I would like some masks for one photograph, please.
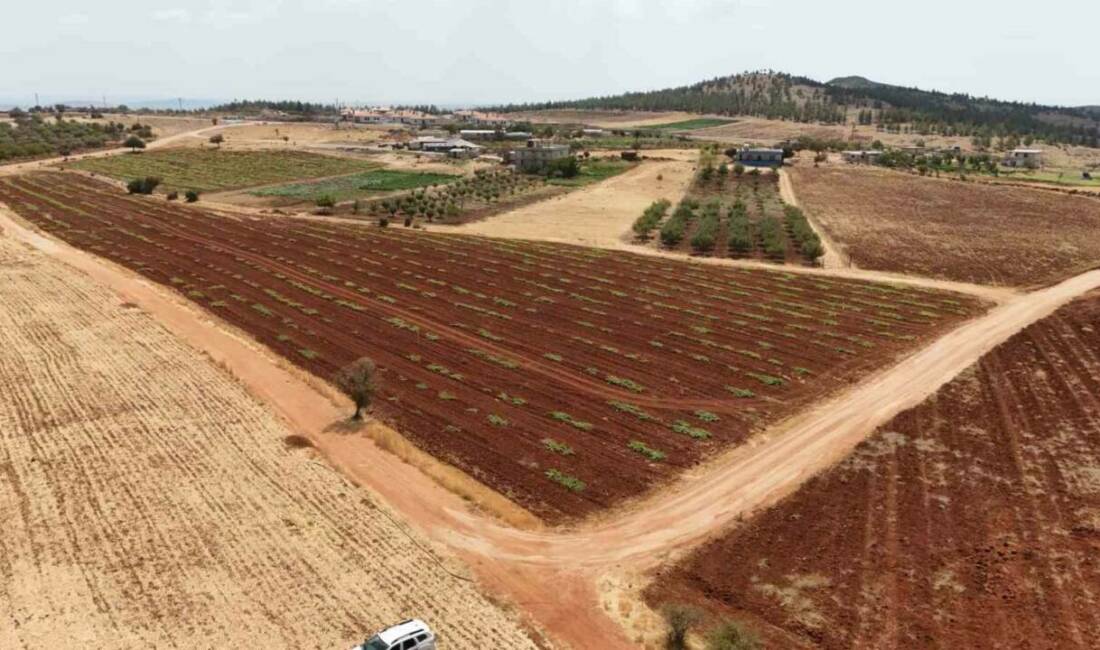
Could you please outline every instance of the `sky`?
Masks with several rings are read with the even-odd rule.
[[[1100,24],[1100,2],[1081,0],[932,0],[904,4],[865,0],[170,0],[50,0],[46,2],[11,2],[2,9],[7,28],[0,42],[0,103],[32,104],[37,91],[43,103],[107,98],[108,103],[181,97],[194,99],[279,98],[345,103],[473,105],[575,98],[682,85],[748,70],[771,69],[822,80],[856,74],[887,83],[999,98],[1062,105],[1100,105],[1100,48],[1096,47],[1096,26]]]

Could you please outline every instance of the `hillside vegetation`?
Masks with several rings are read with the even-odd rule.
[[[844,77],[824,83],[804,77],[768,71],[746,73],[712,79],[681,87],[584,99],[498,107],[494,110],[609,109],[619,110],[680,111],[718,115],[742,115],[801,122],[840,124],[848,122],[851,113],[857,123],[878,125],[889,131],[910,132],[923,135],[964,136],[984,139],[1011,136],[1027,141],[1038,139],[1053,143],[1100,146],[1100,115],[1086,108],[1068,108],[973,97],[966,94],[951,94],[879,83],[860,77]]]

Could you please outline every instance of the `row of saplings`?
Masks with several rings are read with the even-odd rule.
[[[721,221],[721,203],[715,198],[704,204],[698,217],[694,211],[700,207],[693,199],[686,199],[679,204],[671,216],[661,224],[671,204],[663,199],[650,205],[634,223],[633,231],[640,240],[648,239],[653,230],[660,226],[659,235],[661,243],[669,249],[674,249],[683,241],[690,225],[698,219],[698,225],[690,240],[691,249],[700,254],[712,253],[716,247]],[[754,225],[750,220],[747,207],[741,200],[737,200],[729,208],[726,216],[728,249],[731,255],[749,255],[755,247],[754,234],[758,236],[765,256],[776,261],[784,261],[787,251],[787,239],[783,223],[773,216],[765,216]],[[785,225],[800,253],[809,260],[814,261],[824,253],[820,239],[809,224],[803,212],[796,207],[786,206],[784,210]]]
[[[156,188],[161,182],[160,178],[152,176],[133,179],[127,183],[127,190],[129,194],[134,194],[151,195]],[[186,201],[190,203],[198,201],[199,197],[199,192],[195,190],[187,190],[184,194]],[[166,194],[167,200],[171,201],[179,199],[179,193],[173,190]]]
[[[488,204],[505,197],[517,194],[541,185],[545,182],[545,178],[528,176],[509,170],[477,170],[472,177],[467,177],[442,185],[414,191],[402,196],[386,198],[369,204],[368,211],[373,214],[388,214],[391,219],[399,213],[403,214],[407,226],[415,218],[425,218],[429,223],[440,217],[454,218],[464,209],[467,201],[478,201]]]

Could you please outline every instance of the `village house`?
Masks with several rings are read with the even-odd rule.
[[[1003,162],[1005,166],[1017,168],[1036,169],[1042,167],[1042,161],[1043,151],[1039,149],[1018,148],[1008,153]]]
[[[770,167],[781,166],[783,163],[783,149],[761,148],[757,148],[745,146],[736,151],[735,161],[740,163],[745,166],[756,167]]]
[[[851,164],[876,164],[883,153],[881,150],[849,150],[842,152],[842,156],[845,161]]]
[[[509,161],[522,171],[531,173],[543,171],[553,161],[567,157],[570,152],[568,145],[546,143],[536,139],[529,139],[525,148],[512,150],[509,157]]]

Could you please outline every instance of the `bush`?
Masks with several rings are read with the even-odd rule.
[[[687,649],[686,638],[692,627],[698,624],[702,617],[701,613],[696,607],[680,604],[667,604],[662,608],[661,613],[668,627],[665,646],[669,650],[683,650]]]
[[[143,149],[147,146],[142,139],[136,135],[132,135],[124,141],[124,146],[130,148],[135,154],[139,149]]]
[[[378,226],[383,228],[388,227],[389,223],[389,219],[385,217],[383,217],[378,220]]]
[[[661,229],[660,236],[662,243],[667,247],[672,248],[678,245],[683,239],[687,225],[695,216],[691,208],[687,202],[682,202]]]
[[[755,650],[760,647],[759,642],[753,634],[742,628],[741,624],[731,621],[725,621],[707,635],[706,650]]]
[[[560,178],[574,178],[579,172],[579,165],[575,156],[568,156],[550,162],[547,168],[547,175],[551,177]]]
[[[200,195],[198,191],[194,190],[189,190],[185,192],[185,198],[188,203],[193,203],[198,201]]]
[[[173,201],[178,199],[178,192],[176,191],[172,191],[167,193],[166,198],[169,201]]]
[[[659,223],[664,217],[671,205],[669,201],[665,199],[661,199],[651,204],[635,222],[633,226],[633,230],[637,237],[641,239],[647,239],[650,233]]]
[[[161,182],[159,178],[155,177],[144,177],[146,178],[134,179],[127,183],[127,189],[129,194],[143,194],[147,195],[152,194],[155,189]]]
[[[330,195],[321,195],[316,199],[316,203],[317,207],[321,208],[330,209],[335,207],[336,203],[335,198]]]
[[[738,177],[742,176],[745,170],[744,165],[738,162],[733,167],[733,171],[734,175]]]

